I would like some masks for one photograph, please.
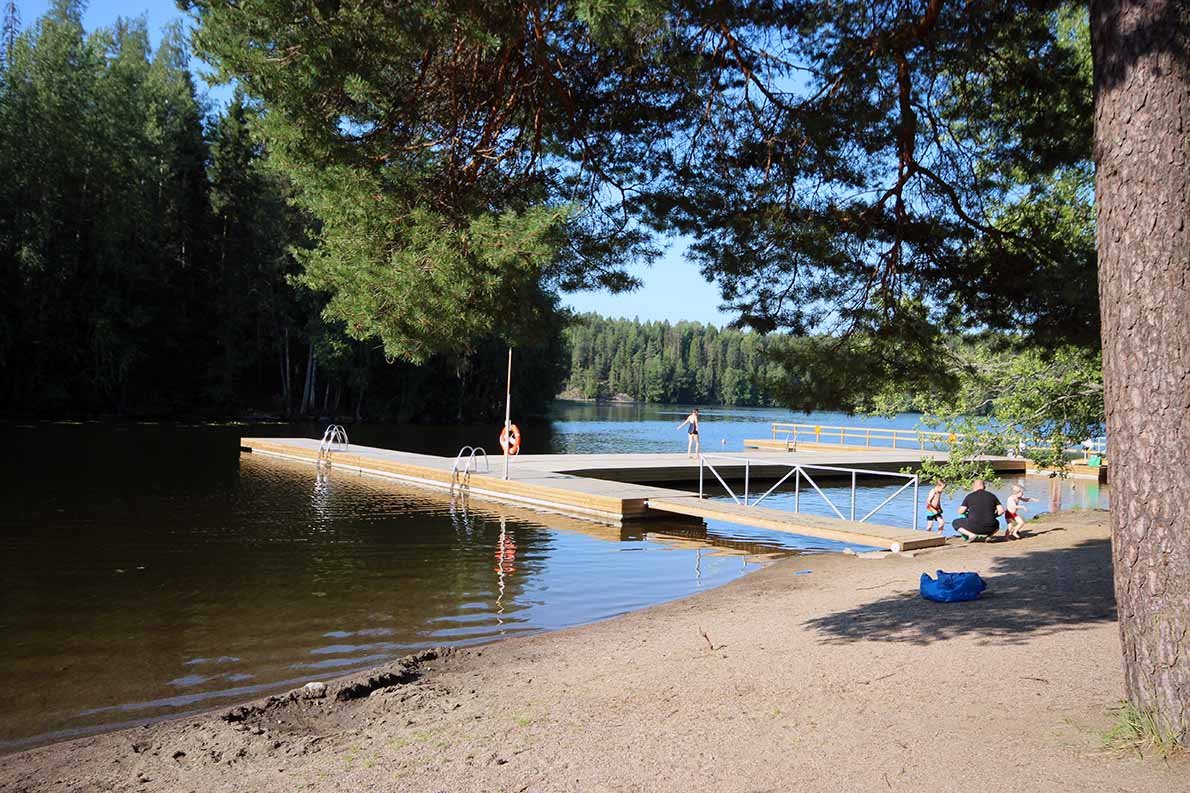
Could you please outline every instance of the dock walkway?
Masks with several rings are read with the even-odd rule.
[[[688,491],[663,485],[699,482],[700,462],[683,454],[586,454],[522,455],[513,459],[511,479],[503,480],[503,458],[491,457],[490,471],[473,471],[463,479],[452,473],[455,458],[352,445],[346,450],[333,452],[332,467],[438,489],[462,488],[472,497],[517,504],[617,525],[627,521],[674,515],[725,521],[893,550],[906,550],[943,544],[942,536],[880,525],[702,499]],[[747,455],[753,481],[783,477],[792,464],[854,467],[893,472],[921,463],[921,456],[913,452],[868,449],[859,454],[847,450],[791,452],[754,452]],[[300,438],[242,438],[242,450],[317,465],[320,441]],[[744,464],[738,461],[715,460],[720,475],[729,480],[743,478]]]

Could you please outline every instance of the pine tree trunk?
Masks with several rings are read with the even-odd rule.
[[[1161,727],[1185,741],[1190,739],[1190,516],[1186,504],[1190,491],[1190,288],[1190,65],[1187,60],[1190,8],[1183,0],[1094,0],[1091,19],[1095,65],[1096,141],[1099,280],[1112,498],[1112,524],[1115,583],[1128,699],[1136,706],[1155,714]]]
[[[354,421],[358,422],[362,421],[362,410],[366,389],[366,384],[361,384],[357,395],[354,413]]]
[[[284,407],[284,414],[287,418],[292,413],[291,382],[290,373],[291,369],[289,337],[288,327],[285,326],[283,336],[282,379],[282,396]]]
[[[309,349],[305,381],[301,406],[299,413],[304,417],[313,408],[316,398],[315,388],[316,366],[316,362],[314,352],[314,344],[312,340]]]

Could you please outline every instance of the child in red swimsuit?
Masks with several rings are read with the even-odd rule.
[[[931,491],[929,492],[925,506],[927,519],[925,530],[929,532],[933,530],[933,522],[937,520],[939,533],[943,532],[945,528],[945,522],[942,509],[941,498],[946,486],[944,481],[938,480]]]
[[[1027,502],[1037,500],[1024,495],[1023,487],[1019,485],[1013,485],[1011,494],[1007,500],[1005,508],[1005,515],[1007,526],[1007,536],[1014,539],[1020,539],[1019,531],[1026,523],[1020,513],[1027,511],[1026,507],[1022,506],[1022,502]]]

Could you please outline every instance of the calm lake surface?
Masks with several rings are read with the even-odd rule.
[[[446,495],[356,476],[319,477],[311,467],[239,454],[239,436],[321,436],[321,424],[235,425],[4,423],[7,452],[0,464],[4,501],[0,516],[0,679],[6,683],[6,706],[0,714],[0,751],[224,705],[372,666],[426,645],[467,644],[594,621],[726,583],[776,555],[841,549],[836,543],[713,522],[704,531],[656,522],[624,530],[497,505],[453,503]],[[558,403],[551,422],[523,425],[526,452],[647,452],[685,450],[685,434],[674,429],[688,411],[674,407]],[[780,410],[703,408],[703,450],[739,452],[744,437],[766,437],[772,421],[862,424],[858,418],[816,413],[811,419]],[[493,427],[360,426],[351,428],[352,442],[452,456],[463,443],[496,446]],[[1063,506],[1106,506],[1105,488],[1067,485]],[[903,494],[876,517],[906,526],[914,504]],[[875,506],[895,487],[860,487],[856,504]],[[825,503],[802,494],[803,511],[831,514]],[[775,493],[764,505],[792,508],[792,493]],[[916,415],[869,424],[914,427]],[[847,488],[826,491],[841,508],[850,498]],[[1047,497],[1049,482],[1030,483],[1033,494]]]

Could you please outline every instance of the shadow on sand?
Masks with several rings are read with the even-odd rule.
[[[827,643],[845,643],[865,640],[924,644],[956,637],[974,637],[988,644],[1022,643],[1030,638],[1116,619],[1109,540],[1104,539],[1086,540],[1072,547],[1042,550],[997,561],[985,579],[989,587],[979,600],[960,603],[936,603],[922,599],[918,593],[893,595],[852,609],[808,620],[807,626],[819,632]]]

